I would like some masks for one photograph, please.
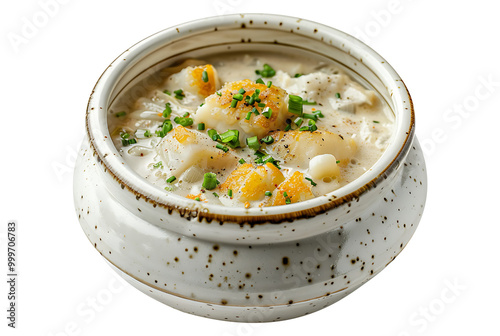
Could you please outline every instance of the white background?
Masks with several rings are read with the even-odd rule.
[[[498,165],[500,122],[500,14],[493,1],[378,0],[374,1],[244,1],[240,0],[172,1],[140,0],[130,5],[123,1],[69,0],[52,8],[51,16],[44,22],[44,4],[50,0],[25,0],[0,4],[1,45],[0,166],[1,173],[0,234],[0,335],[199,335],[301,335],[319,332],[341,335],[498,335],[499,298],[499,239],[500,234]],[[242,324],[216,321],[185,314],[158,303],[129,286],[121,284],[83,234],[74,212],[72,197],[72,170],[77,149],[83,136],[85,107],[93,85],[110,62],[132,44],[164,28],[202,17],[240,12],[266,12],[297,16],[329,25],[360,37],[388,60],[403,78],[412,95],[416,109],[417,136],[424,145],[429,175],[429,190],[427,206],[419,228],[405,250],[386,270],[344,300],[312,315],[284,322],[263,324]],[[18,329],[7,328],[6,243],[5,226],[12,219],[17,220],[19,241]],[[22,26],[35,22],[39,27],[28,36]],[[25,39],[18,45],[11,43],[13,36]],[[97,299],[95,308],[89,303]]]

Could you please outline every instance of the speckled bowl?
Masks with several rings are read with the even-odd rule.
[[[408,91],[396,72],[381,56],[353,37],[327,26],[296,18],[263,14],[246,14],[214,17],[188,23],[162,31],[147,38],[124,52],[107,68],[98,81],[89,100],[86,119],[86,136],[75,169],[74,192],[76,210],[81,226],[93,246],[130,283],[151,297],[180,310],[205,317],[235,321],[272,321],[288,319],[310,313],[332,304],[353,291],[386,267],[404,248],[415,231],[423,210],[426,196],[426,174],[422,152],[414,135],[414,110]],[[156,84],[154,75],[156,71],[181,59],[230,50],[253,50],[257,49],[287,52],[300,50],[333,60],[359,81],[377,91],[395,113],[396,129],[388,149],[373,167],[357,180],[327,195],[296,204],[266,208],[234,208],[205,204],[170,194],[148,183],[125,164],[111,140],[107,127],[107,112],[117,95],[133,87],[128,93],[133,98],[139,97]]]

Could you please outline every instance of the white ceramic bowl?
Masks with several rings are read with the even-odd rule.
[[[422,152],[414,136],[414,112],[410,96],[404,84],[392,67],[373,50],[351,36],[327,26],[296,18],[263,14],[246,14],[212,17],[167,29],[149,37],[128,49],[109,66],[98,81],[89,100],[86,119],[87,136],[83,143],[75,172],[74,191],[76,211],[82,227],[89,240],[102,255],[127,281],[148,295],[177,309],[201,316],[232,321],[271,321],[288,319],[310,313],[338,301],[370,279],[390,263],[406,245],[417,227],[424,207],[426,192],[426,175]],[[156,84],[155,71],[182,59],[231,50],[253,50],[257,49],[290,52],[297,49],[334,60],[357,80],[377,91],[395,113],[396,131],[387,150],[372,168],[355,181],[327,195],[303,202],[284,206],[244,209],[205,204],[170,194],[150,184],[127,166],[112,143],[107,126],[107,111],[117,95],[134,87],[129,93],[132,99],[140,96]]]

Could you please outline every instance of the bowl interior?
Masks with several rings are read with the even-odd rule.
[[[289,17],[255,14],[245,14],[209,18],[167,29],[149,37],[127,50],[112,63],[99,79],[89,102],[87,121],[89,135],[98,154],[111,172],[136,192],[160,204],[195,209],[199,212],[249,218],[263,215],[270,216],[326,208],[341,204],[340,200],[351,197],[382,177],[397,166],[398,159],[406,155],[413,136],[413,110],[410,97],[402,81],[392,67],[374,51],[351,36],[329,27],[312,22]],[[188,58],[202,58],[207,55],[218,53],[247,50],[271,51],[285,54],[292,53],[312,54],[336,63],[352,77],[363,85],[373,90],[387,103],[395,117],[395,131],[386,151],[373,167],[358,179],[326,195],[292,205],[272,207],[264,209],[244,209],[205,204],[174,195],[166,196],[164,191],[150,184],[124,164],[111,141],[104,141],[109,135],[107,124],[107,113],[120,95],[126,94],[132,102],[163,82],[159,70]]]

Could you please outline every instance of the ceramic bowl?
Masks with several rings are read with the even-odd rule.
[[[297,18],[263,14],[246,14],[214,17],[188,23],[164,30],[147,38],[128,49],[109,66],[98,80],[89,100],[86,118],[86,134],[76,166],[74,182],[74,195],[76,210],[81,226],[91,243],[121,276],[144,293],[168,305],[188,313],[223,320],[253,322],[284,320],[314,312],[341,299],[372,278],[392,261],[408,243],[421,217],[426,197],[426,173],[422,152],[414,135],[414,110],[407,88],[392,67],[372,49],[351,36],[330,27]],[[119,94],[127,91],[132,98],[139,97],[156,85],[154,73],[184,58],[201,58],[208,53],[257,49],[284,52],[299,50],[333,60],[357,80],[377,91],[390,107],[395,115],[396,130],[386,151],[371,169],[355,181],[327,195],[299,203],[283,206],[244,209],[205,204],[167,193],[147,182],[126,165],[111,140],[107,126],[107,114],[110,106]]]

